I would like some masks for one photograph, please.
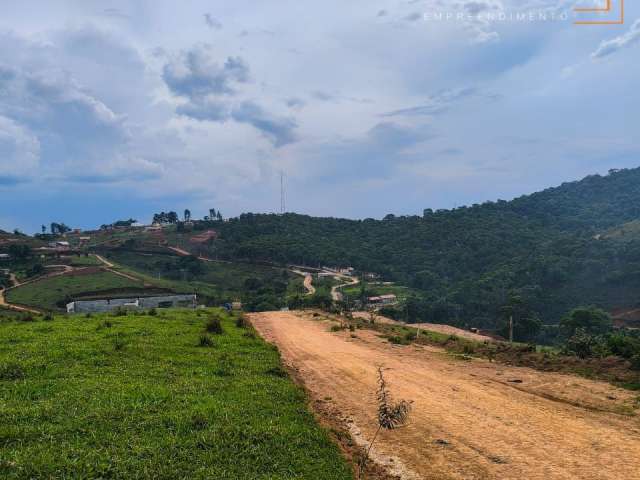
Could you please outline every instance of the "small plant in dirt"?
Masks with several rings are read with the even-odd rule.
[[[206,331],[209,333],[218,335],[223,334],[223,330],[222,325],[220,319],[217,315],[212,315],[208,320],[206,326]]]
[[[330,327],[331,332],[338,332],[343,330],[344,329],[343,325],[334,325]]]
[[[384,375],[383,367],[378,367],[378,389],[377,394],[378,410],[377,418],[378,424],[377,429],[368,447],[359,461],[357,479],[363,479],[365,473],[366,465],[370,457],[370,453],[381,430],[394,430],[406,425],[412,407],[411,402],[404,400],[398,402],[394,402],[388,388]]]
[[[351,324],[349,324],[349,331],[351,332],[355,332],[356,328],[355,325]]]
[[[208,335],[204,334],[200,336],[199,341],[199,346],[202,347],[212,347],[214,346],[214,342],[212,338]]]

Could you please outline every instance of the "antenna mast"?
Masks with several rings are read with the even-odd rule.
[[[281,199],[280,212],[283,216],[286,210],[285,196],[284,177],[284,173],[282,170],[280,173],[280,181]]]

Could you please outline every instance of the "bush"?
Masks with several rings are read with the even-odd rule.
[[[224,333],[220,319],[218,316],[214,315],[209,318],[206,325],[206,332],[214,334],[219,335]]]
[[[248,320],[246,318],[243,313],[240,313],[236,319],[236,327],[239,328],[248,328],[249,324]]]
[[[120,351],[124,349],[126,347],[127,343],[125,339],[117,333],[113,340],[113,346],[115,351]]]
[[[572,337],[568,339],[563,348],[563,354],[568,355],[574,355],[584,359],[593,356],[597,341],[593,336],[588,334],[584,329],[578,328]]]
[[[208,335],[204,334],[200,336],[199,341],[199,346],[202,347],[213,347],[214,345],[213,339]]]
[[[0,380],[7,380],[7,381],[24,379],[26,375],[23,369],[19,364],[15,363],[8,363],[4,364],[0,364]]]
[[[151,308],[148,312],[148,315],[153,316],[157,316],[157,310],[155,308]]]

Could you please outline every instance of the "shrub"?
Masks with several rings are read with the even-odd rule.
[[[594,348],[596,345],[596,338],[588,334],[587,334],[585,330],[579,328],[567,341],[564,346],[563,351],[564,354],[577,356],[582,359],[590,357],[593,355]]]
[[[218,335],[223,334],[223,330],[221,322],[219,317],[215,315],[209,318],[206,325],[206,332]]]
[[[4,364],[0,364],[0,380],[19,380],[24,379],[26,375],[22,366],[16,363],[8,363]]]
[[[281,378],[283,378],[287,377],[287,372],[279,365],[276,366],[267,370],[267,374]]]
[[[18,317],[20,321],[25,322],[34,322],[35,320],[34,316],[30,314],[23,314]]]
[[[231,357],[227,354],[223,354],[220,358],[217,367],[214,372],[216,376],[228,376],[232,375],[233,362]]]
[[[330,330],[332,331],[330,332],[338,332],[343,330],[343,326],[341,325],[333,325]]]
[[[54,316],[52,312],[48,312],[43,316],[43,320],[46,321],[52,321],[54,320]]]
[[[406,341],[411,342],[416,340],[417,338],[417,332],[413,331],[409,331],[404,336]]]
[[[635,354],[630,360],[631,365],[631,369],[636,371],[640,371],[640,354]]]
[[[202,414],[196,414],[191,418],[191,423],[192,427],[196,430],[203,430],[208,426],[209,422],[207,418],[207,417]]]
[[[120,351],[124,349],[126,347],[127,343],[125,339],[117,333],[113,340],[113,346],[115,351]]]
[[[236,327],[241,328],[246,328],[250,325],[243,313],[240,313],[236,319]]]
[[[157,310],[155,308],[151,308],[148,312],[148,315],[153,316],[157,316]]]
[[[200,336],[199,341],[199,346],[202,347],[213,347],[214,343],[212,339],[209,335],[204,334]]]

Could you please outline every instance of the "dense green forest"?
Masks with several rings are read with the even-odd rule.
[[[503,327],[505,312],[517,310],[548,324],[556,324],[564,313],[579,305],[595,305],[609,310],[636,307],[640,298],[640,238],[624,225],[640,219],[640,169],[610,171],[605,177],[597,175],[509,201],[490,202],[448,210],[425,210],[424,216],[387,216],[382,220],[354,220],[311,217],[297,214],[275,215],[250,213],[213,225],[219,233],[219,239],[210,245],[210,253],[222,258],[310,265],[350,265],[361,271],[375,272],[425,293],[409,303],[412,320],[434,321],[499,329]]]

